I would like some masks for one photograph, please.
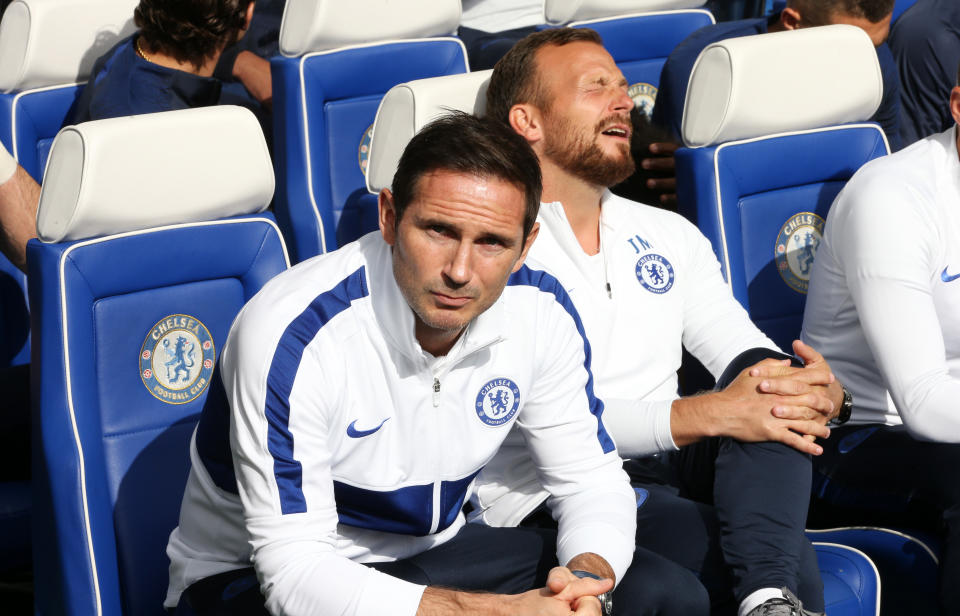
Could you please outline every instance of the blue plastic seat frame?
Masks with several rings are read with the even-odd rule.
[[[194,400],[176,404],[164,402],[145,386],[139,361],[152,328],[170,315],[187,314],[202,322],[211,335],[215,353],[219,354],[235,314],[268,280],[288,266],[283,240],[271,216],[264,215],[166,227],[62,244],[29,243],[29,285],[34,333],[33,408],[34,574],[40,585],[35,597],[37,614],[116,615],[163,615],[168,563],[164,549],[170,531],[176,526],[189,465],[189,439],[204,404],[222,402],[207,389]]]
[[[809,211],[824,220],[835,197],[855,171],[865,163],[890,152],[883,131],[874,123],[835,126],[729,142],[702,148],[680,148],[675,155],[679,211],[693,221],[711,242],[725,278],[735,298],[745,307],[755,324],[782,348],[790,349],[790,342],[799,335],[806,294],[791,287],[779,272],[776,256],[779,235],[793,215]]]
[[[866,554],[875,564],[884,583],[881,594],[885,614],[934,614],[938,612],[939,547],[935,539],[921,536],[916,533],[883,528],[865,526],[836,528],[817,530],[807,530],[807,537],[814,542],[830,542],[852,547]]]
[[[813,545],[816,552],[824,588],[825,611],[830,616],[879,616],[881,603],[881,578],[876,566],[869,556],[854,547],[823,541],[814,541]]]
[[[412,80],[463,73],[469,70],[465,48],[460,40],[452,36],[376,43],[308,54],[297,58],[276,57],[271,60],[273,82],[274,158],[277,186],[274,208],[278,223],[289,243],[291,258],[294,263],[334,249],[346,240],[355,239],[376,220],[376,198],[366,192],[364,172],[370,132],[381,98],[392,86]],[[346,227],[340,230],[341,215],[348,206],[351,210]]]

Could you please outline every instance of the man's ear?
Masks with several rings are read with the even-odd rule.
[[[795,8],[787,7],[782,10],[780,17],[780,20],[783,26],[787,30],[792,30],[799,29],[802,25],[802,16]]]
[[[510,125],[514,131],[526,139],[531,145],[540,141],[543,139],[543,129],[542,114],[536,106],[526,103],[513,105],[508,114],[508,120]]]
[[[391,246],[394,244],[396,237],[396,213],[393,196],[389,189],[383,188],[378,195],[378,212],[379,226],[382,236],[387,244]]]
[[[949,104],[950,106],[950,111],[953,118],[958,126],[955,130],[958,130],[958,136],[956,140],[957,141],[958,153],[960,153],[960,86],[956,86],[951,91]]]
[[[253,17],[255,2],[250,2],[246,9],[245,14],[245,19],[243,29],[245,33],[249,28]]]
[[[514,266],[512,272],[518,271],[522,266],[530,249],[538,235],[540,226],[539,222],[535,222],[528,236],[525,238],[522,253]]]

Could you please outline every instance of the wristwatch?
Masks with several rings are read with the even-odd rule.
[[[603,616],[611,616],[613,607],[612,591],[607,591],[596,596],[600,603]],[[600,580],[603,578],[593,573],[583,570],[572,570],[573,575],[579,578],[590,578]]]
[[[853,406],[853,398],[852,394],[845,386],[841,385],[843,393],[843,398],[838,415],[831,420],[830,419],[829,425],[834,426],[839,426],[845,424],[850,419]]]

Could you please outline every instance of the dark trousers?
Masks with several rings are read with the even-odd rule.
[[[715,438],[688,445],[661,460],[653,459],[629,461],[625,466],[635,487],[646,489],[651,495],[638,510],[637,543],[696,572],[710,594],[715,614],[735,613],[740,601],[754,591],[766,587],[786,587],[796,594],[808,610],[823,611],[823,588],[815,553],[804,533],[811,486],[811,457],[779,443],[744,443],[728,438]],[[771,355],[769,351],[759,349],[746,352],[734,360],[718,380],[717,389],[724,389],[744,369]]]
[[[746,444],[729,439],[711,439],[684,448],[665,461],[649,460],[629,461],[625,465],[635,487],[647,490],[650,495],[638,510],[637,544],[682,565],[697,574],[709,593],[715,614],[735,614],[740,601],[756,589],[767,587],[786,587],[799,596],[807,610],[823,610],[823,589],[814,549],[803,533],[810,486],[809,460],[803,472],[805,456],[788,447],[771,443]]]
[[[544,586],[550,569],[556,565],[556,532],[545,529],[519,528],[495,528],[469,523],[450,541],[429,551],[404,560],[370,565],[378,570],[413,583],[465,590],[515,594]],[[614,615],[662,615],[693,616],[709,614],[709,603],[705,590],[689,571],[641,548],[614,593]],[[263,616],[267,614],[254,570],[249,568],[218,575],[196,582],[185,591],[175,611],[174,616]]]
[[[942,614],[956,614],[960,608],[960,500],[960,445],[917,441],[911,437],[903,426],[859,425],[835,428],[824,446],[824,453],[814,460],[814,498],[811,507],[811,527],[869,525],[922,530],[935,535],[941,540],[939,603]]]

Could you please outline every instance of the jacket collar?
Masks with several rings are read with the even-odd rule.
[[[562,247],[563,251],[569,255],[579,255],[583,252],[566,216],[562,201],[547,203],[542,203],[538,219],[542,226],[546,227],[553,240]],[[607,189],[601,197],[600,205],[601,209],[600,217],[601,235],[601,242],[609,247],[614,240],[615,234],[620,226],[622,216],[618,208],[612,206],[611,202],[619,198]]]

